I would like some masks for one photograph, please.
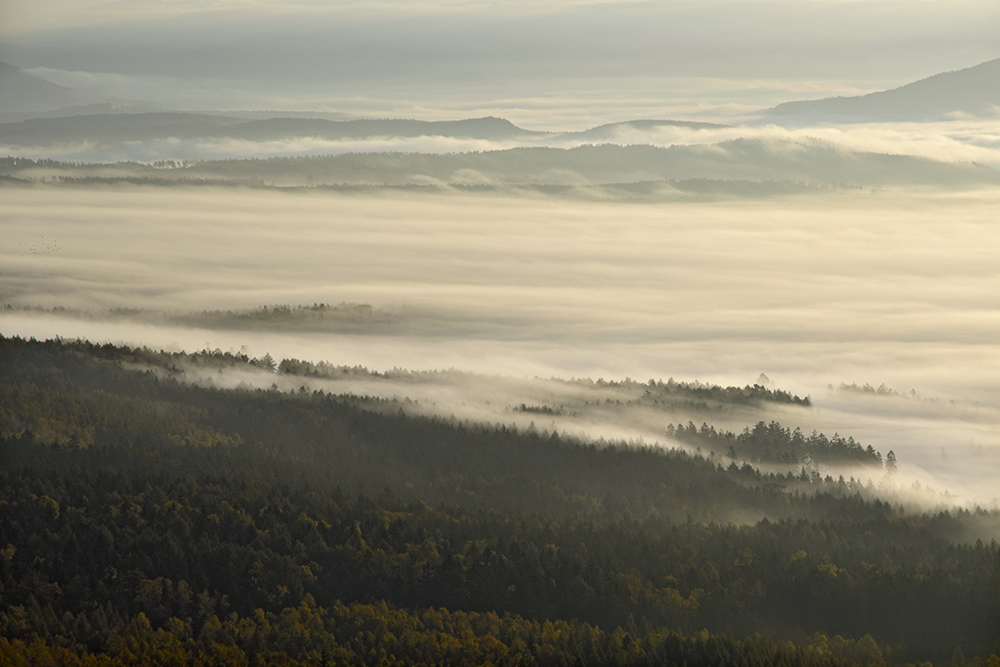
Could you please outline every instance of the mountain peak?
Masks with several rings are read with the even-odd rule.
[[[855,122],[904,120],[908,121],[939,120],[963,116],[995,117],[1000,109],[1000,57],[965,69],[939,73],[894,89],[850,97],[835,97],[809,101],[796,101],[780,104],[764,112],[768,117],[795,118],[812,121],[818,120]]]
[[[17,112],[48,111],[81,103],[73,89],[50,82],[8,63],[0,62],[0,90],[4,91],[0,98],[0,112]]]

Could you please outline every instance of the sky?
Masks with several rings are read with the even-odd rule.
[[[899,85],[943,71],[967,67],[1000,56],[1000,5],[990,0],[960,0],[946,3],[929,0],[735,0],[604,2],[301,2],[166,0],[111,1],[5,0],[0,5],[0,58],[59,83],[97,94],[184,108],[240,108],[313,109],[424,118],[457,117],[495,113],[534,128],[579,129],[595,122],[641,117],[731,118],[788,100],[868,92]]]

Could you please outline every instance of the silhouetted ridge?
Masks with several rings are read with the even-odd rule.
[[[787,102],[768,110],[768,114],[774,116],[800,116],[812,119],[821,118],[851,120],[928,120],[941,119],[953,114],[962,114],[982,116],[995,116],[1000,108],[1000,58],[965,69],[937,74],[897,88],[854,97],[836,97],[810,101]]]
[[[63,142],[94,142],[112,144],[128,141],[150,141],[169,138],[238,139],[262,141],[307,137],[327,139],[333,141],[381,137],[412,138],[423,136],[437,136],[463,139],[506,140],[543,134],[523,129],[504,119],[492,117],[450,121],[426,121],[403,119],[371,119],[343,121],[309,118],[275,118],[260,120],[248,120],[236,117],[208,114],[177,112],[94,114],[54,118],[39,118],[18,122],[0,124],[0,142],[17,145],[42,145]]]
[[[79,103],[73,89],[50,82],[26,72],[8,63],[0,62],[0,112],[19,112],[37,110],[49,110]]]

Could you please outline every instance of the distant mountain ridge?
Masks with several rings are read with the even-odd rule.
[[[277,118],[244,122],[230,128],[231,136],[237,136],[241,138],[262,140],[276,137],[303,136],[317,137],[337,140],[370,138],[383,136],[405,138],[425,136],[439,136],[469,139],[500,140],[547,134],[521,128],[506,119],[495,117],[483,117],[471,119],[440,121],[427,121],[407,119],[363,119],[339,121],[321,119]]]
[[[8,63],[0,62],[0,112],[21,112],[37,110],[44,111],[80,104],[80,99],[72,89],[50,82],[26,72]]]
[[[1000,113],[1000,57],[965,69],[937,74],[894,89],[852,97],[836,97],[817,100],[785,102],[765,111],[769,118],[841,121],[917,121],[946,119],[957,115],[996,116]]]
[[[306,137],[333,140],[348,140],[378,137],[409,138],[424,136],[443,136],[467,139],[503,140],[550,134],[520,128],[505,119],[493,117],[442,121],[428,121],[405,119],[330,120],[319,118],[280,117],[265,119],[251,119],[205,113],[175,112],[119,113],[37,118],[11,123],[0,123],[0,143],[23,146],[49,145],[68,142],[92,142],[107,144],[135,141],[152,141],[171,138],[232,139],[264,141]]]
[[[33,118],[16,122],[0,123],[0,144],[11,146],[50,146],[60,144],[89,143],[108,146],[129,142],[149,142],[167,139],[196,139],[215,140],[230,139],[259,142],[309,138],[331,141],[345,141],[377,138],[410,139],[421,137],[444,137],[456,139],[513,142],[545,139],[557,141],[617,142],[631,133],[654,131],[659,128],[717,129],[725,125],[685,121],[641,119],[611,123],[580,131],[561,132],[530,130],[518,126],[506,119],[491,116],[471,119],[431,121],[408,119],[364,119],[338,120],[298,117],[248,118],[210,113],[157,111],[136,113],[92,113],[84,115]]]

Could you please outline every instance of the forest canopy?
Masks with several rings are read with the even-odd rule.
[[[409,414],[391,400],[308,391],[206,388],[187,383],[165,370],[180,357],[154,350],[77,342],[0,339],[0,653],[14,662],[81,664],[455,664],[898,665],[928,662],[959,667],[1000,664],[1000,545],[976,537],[977,526],[1000,521],[997,513],[978,509],[915,513],[880,498],[877,487],[853,480],[766,471],[751,464],[752,454],[874,457],[850,437],[801,434],[776,423],[750,425],[740,433],[692,425],[671,427],[679,439],[736,450],[748,462],[620,442],[592,442],[549,433]],[[194,358],[200,364],[268,362],[211,352]]]

